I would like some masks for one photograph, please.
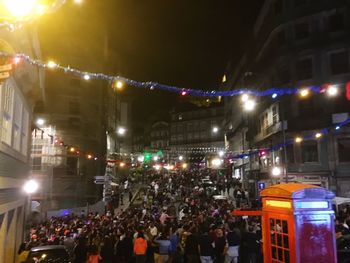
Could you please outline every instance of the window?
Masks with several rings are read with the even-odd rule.
[[[69,114],[79,114],[80,112],[80,106],[78,102],[71,101],[70,103],[69,101]]]
[[[15,94],[14,99],[14,109],[13,114],[14,112],[13,123],[13,127],[12,144],[15,150],[20,151],[21,147],[21,134],[22,114],[22,106],[23,108],[22,102],[18,94]]]
[[[350,162],[350,138],[341,138],[343,139],[338,139],[338,158],[339,162]]]
[[[331,73],[335,75],[338,74],[348,73],[349,71],[349,56],[348,51],[344,50],[345,51],[335,52],[330,54],[330,63]]]
[[[331,15],[328,17],[328,26],[329,32],[334,32],[338,31],[343,30],[345,26],[344,23],[344,15],[340,13],[336,13]]]
[[[4,113],[2,123],[2,133],[1,140],[6,143],[6,144],[11,145],[12,125],[12,118],[14,99],[14,87],[13,87],[9,85],[5,85],[3,91],[3,101],[4,101],[3,105],[3,109]]]
[[[295,25],[295,36],[296,40],[300,40],[309,37],[310,33],[310,26],[308,22],[303,22]]]
[[[302,162],[305,163],[314,162],[318,162],[319,160],[318,149],[318,145],[317,141],[306,141],[301,144],[301,152]]]
[[[278,112],[277,107],[276,105],[272,107],[272,116],[273,124],[276,124],[278,121]]]
[[[265,130],[268,126],[268,113],[264,113],[261,118],[261,130]]]
[[[303,58],[305,59],[301,59],[296,62],[296,76],[298,80],[302,80],[311,79],[313,76],[313,62],[311,58]]]
[[[183,118],[183,117],[180,113],[178,116],[178,120],[182,120]]]
[[[35,171],[41,170],[42,158],[40,157],[33,157],[33,161],[32,159],[33,163],[32,166],[33,170],[37,170]]]
[[[28,139],[29,121],[29,114],[26,108],[24,106],[23,109],[22,119],[21,136],[21,150],[22,154],[26,156],[27,155],[28,145]]]

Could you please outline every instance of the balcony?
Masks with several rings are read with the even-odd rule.
[[[273,134],[277,133],[281,131],[282,131],[282,121],[280,121],[276,123],[267,127],[264,129],[254,137],[254,142],[256,143],[265,139]],[[286,131],[287,127],[287,121],[285,121],[284,128]]]

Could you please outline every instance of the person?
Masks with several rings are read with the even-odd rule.
[[[202,232],[201,230],[202,234],[199,237],[199,247],[200,259],[201,263],[213,263],[213,258],[214,256],[212,242],[213,244],[213,241],[208,234],[208,229],[207,229],[203,227]]]
[[[88,248],[86,244],[85,238],[82,238],[82,237],[78,239],[78,243],[77,244],[74,248],[73,252],[74,256],[74,262],[77,263],[86,263],[88,251]]]
[[[154,259],[155,263],[163,263],[167,262],[169,258],[169,254],[171,249],[171,242],[163,232],[161,232],[158,238],[155,239],[155,243],[157,243],[159,247],[159,249],[158,253],[154,253]]]
[[[100,260],[102,260],[102,258],[98,252],[98,250],[97,246],[93,246],[93,248],[90,253],[88,258],[87,263],[99,263]]]
[[[221,228],[217,228],[219,229],[216,229],[216,235],[217,237],[214,243],[215,245],[214,251],[215,253],[215,263],[224,263],[226,251],[227,249],[226,238],[225,238],[223,230]]]
[[[233,223],[232,222],[229,226],[229,232],[228,232],[226,237],[228,246],[226,260],[227,263],[236,263],[238,262],[239,252],[239,247],[241,240],[238,230],[235,229],[235,224]]]
[[[247,254],[248,263],[256,263],[257,261],[257,257],[259,253],[260,249],[260,243],[259,239],[257,235],[254,231],[254,226],[250,225],[248,227],[248,232],[243,233],[242,238],[242,243],[245,245]]]
[[[118,242],[117,253],[119,254],[120,262],[126,263],[131,262],[131,260],[133,253],[133,242],[130,234],[129,231],[126,231],[126,233],[120,237],[120,241]]]
[[[105,263],[110,263],[112,262],[113,254],[113,249],[114,251],[113,244],[111,239],[107,234],[104,239],[101,248],[101,252],[102,262]]]
[[[124,195],[122,191],[120,193],[120,204],[123,205]]]
[[[133,250],[136,257],[136,263],[142,263],[146,262],[146,254],[148,245],[143,233],[144,232],[139,231],[137,235],[137,237],[134,242]]]
[[[185,255],[187,259],[187,263],[197,263],[199,260],[199,246],[197,236],[192,232],[195,230],[191,230],[190,232],[189,230],[185,243]]]

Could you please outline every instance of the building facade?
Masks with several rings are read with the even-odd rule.
[[[223,86],[227,89],[234,89],[242,86],[259,90],[275,87],[309,87],[315,85],[324,87],[325,92],[320,94],[311,93],[303,98],[300,94],[259,98],[254,98],[257,102],[257,108],[251,112],[244,112],[240,98],[226,98],[225,103],[225,125],[228,149],[234,153],[248,153],[259,149],[259,154],[252,155],[245,159],[238,158],[234,160],[234,171],[252,191],[257,190],[257,182],[272,183],[276,181],[302,182],[325,186],[341,195],[350,195],[350,164],[347,159],[349,148],[349,128],[345,127],[339,130],[334,130],[317,138],[313,136],[324,128],[331,127],[348,118],[350,107],[345,95],[345,86],[350,77],[350,49],[349,42],[350,36],[349,1],[326,1],[298,0],[266,0],[263,5],[254,25],[252,38],[246,52],[234,69],[227,68],[228,80]],[[298,143],[289,143],[284,147],[270,151],[263,151],[279,144],[285,144],[299,136],[309,138]],[[278,177],[271,176],[271,169],[277,165],[285,171]],[[328,87],[335,87],[338,92],[337,96],[328,96]]]
[[[223,115],[224,110],[222,106],[213,106],[211,107],[192,107],[192,109],[184,111],[178,111],[171,113],[169,151],[172,159],[177,160],[179,156],[189,161],[197,162],[203,160],[207,154],[214,154],[224,150]]]
[[[169,122],[159,121],[154,123],[151,126],[150,138],[151,140],[150,145],[152,149],[167,149],[169,146]]]
[[[23,61],[15,61],[11,58],[1,58],[0,103],[0,120],[1,124],[0,135],[0,237],[0,262],[15,262],[16,257],[19,246],[23,239],[25,224],[25,217],[29,208],[29,199],[22,189],[29,176],[30,135],[33,112],[33,106],[37,100],[42,100],[44,96],[43,84],[44,80],[44,76],[42,71],[35,67],[30,66]],[[18,53],[24,53],[40,60],[41,54],[36,29],[25,27],[12,32],[3,27],[0,30],[0,51],[11,54]]]

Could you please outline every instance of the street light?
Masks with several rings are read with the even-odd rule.
[[[256,104],[255,100],[251,99],[248,99],[248,100],[244,102],[243,107],[245,111],[253,111],[255,109],[256,105]]]
[[[183,160],[183,156],[181,154],[179,157],[180,162],[181,161]]]
[[[119,127],[117,131],[118,134],[120,135],[124,135],[126,133],[126,129],[123,127]]]
[[[35,180],[31,179],[27,181],[23,186],[23,190],[26,194],[30,195],[34,193],[39,189],[39,185]]]
[[[218,155],[220,156],[218,157],[223,157],[224,155],[224,151],[219,151]]]
[[[214,158],[211,162],[212,166],[216,168],[217,168],[221,165],[222,161],[222,160],[218,158]]]
[[[326,93],[327,91],[327,95],[330,97],[333,97],[337,95],[338,93],[338,88],[336,86],[332,85],[328,87]]]
[[[272,175],[276,177],[281,175],[281,168],[277,167],[273,167],[272,172],[271,170]]]
[[[32,13],[35,8],[37,3],[37,0],[4,0],[5,7],[6,7],[11,14],[12,16],[20,18],[30,15],[31,11]]]
[[[215,126],[214,128],[213,126],[213,130],[212,128],[213,133],[217,133],[219,130],[219,128]]]
[[[45,119],[41,118],[39,118],[36,120],[36,124],[39,126],[41,126],[45,124]]]

